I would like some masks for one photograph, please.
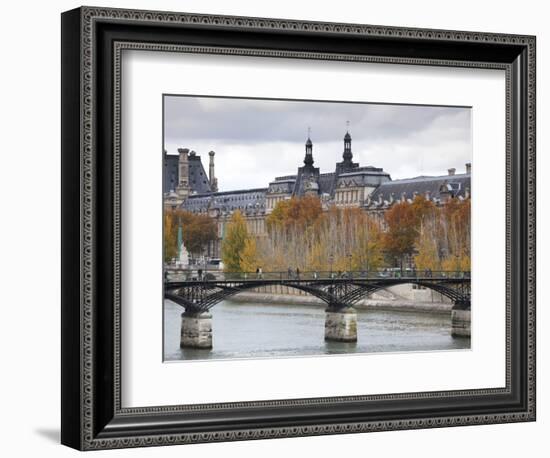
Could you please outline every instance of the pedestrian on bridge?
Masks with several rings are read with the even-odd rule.
[[[298,267],[296,269],[296,278],[299,279],[300,277],[300,271]]]
[[[288,278],[291,279],[293,274],[292,268],[289,265],[288,270]]]

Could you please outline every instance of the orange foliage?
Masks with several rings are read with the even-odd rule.
[[[299,198],[294,197],[288,200],[278,202],[270,215],[266,219],[268,230],[275,227],[288,229],[292,227],[304,228],[312,226],[322,215],[322,208],[320,199],[314,196],[306,196]]]
[[[167,261],[175,257],[178,251],[177,242],[177,235],[178,227],[181,223],[183,236],[183,241],[186,247],[191,253],[198,254],[202,252],[209,242],[215,240],[217,235],[216,226],[215,222],[207,215],[199,214],[199,215],[183,210],[165,210],[164,215],[164,236],[165,258]]]

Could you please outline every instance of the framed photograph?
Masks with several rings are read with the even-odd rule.
[[[535,421],[535,37],[485,33],[83,7],[62,14],[62,444],[84,450],[528,421]]]

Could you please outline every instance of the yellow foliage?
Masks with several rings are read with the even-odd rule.
[[[255,272],[260,266],[258,261],[257,252],[256,239],[253,237],[249,237],[245,240],[243,249],[240,255],[240,267],[242,272]]]
[[[437,243],[436,239],[433,232],[433,226],[423,223],[421,227],[419,238],[416,244],[417,253],[414,257],[414,262],[417,270],[430,270],[435,271],[440,270],[440,266]]]
[[[246,222],[241,212],[238,210],[233,213],[230,221],[227,226],[226,233],[222,245],[222,260],[224,264],[224,270],[228,272],[237,272],[241,271],[241,257],[245,244],[249,237]]]

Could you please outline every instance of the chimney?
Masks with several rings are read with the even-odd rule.
[[[211,151],[207,154],[209,154],[209,179],[211,187],[212,188],[214,187],[215,181],[215,169],[214,160],[215,152]]]
[[[178,184],[176,188],[176,191],[182,198],[187,196],[189,192],[189,170],[188,157],[189,149],[185,148],[179,148],[178,151],[179,155],[178,166]]]
[[[449,176],[453,176],[455,175],[456,169],[454,168],[449,168],[448,170],[448,174]]]
[[[465,164],[466,168],[466,172],[467,174],[471,174],[471,163],[467,163]]]

